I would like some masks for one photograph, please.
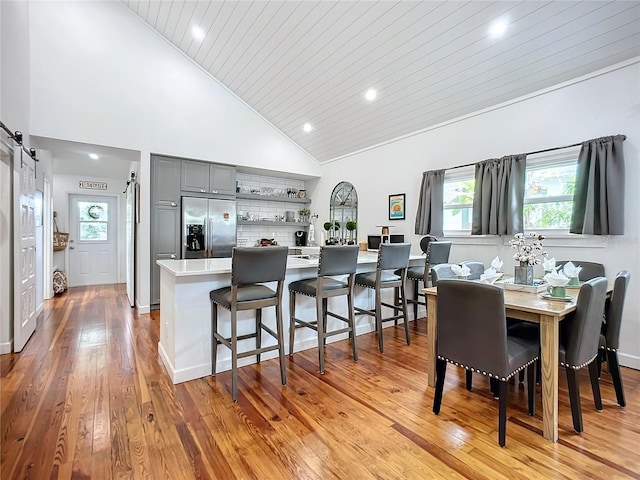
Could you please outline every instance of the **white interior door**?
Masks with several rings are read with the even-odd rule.
[[[79,286],[117,283],[117,267],[118,263],[117,254],[117,202],[115,197],[91,195],[71,195],[70,199],[69,226],[69,286]]]
[[[29,155],[25,154],[22,148],[15,148],[14,153],[14,203],[17,207],[14,216],[14,283],[15,287],[14,291],[14,352],[21,351],[29,338],[35,330],[36,324],[36,238],[35,215],[35,162]]]

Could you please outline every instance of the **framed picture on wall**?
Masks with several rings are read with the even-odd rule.
[[[405,220],[405,193],[399,194],[389,195],[389,220]]]

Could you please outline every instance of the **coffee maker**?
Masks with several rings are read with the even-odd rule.
[[[295,234],[295,246],[306,246],[307,242],[307,232],[303,230],[301,231],[296,231]]]

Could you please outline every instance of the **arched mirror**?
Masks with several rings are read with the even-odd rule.
[[[349,182],[340,182],[333,190],[330,201],[330,229],[324,228],[327,232],[328,243],[339,244],[357,244],[357,208],[358,204],[357,193],[354,186]]]

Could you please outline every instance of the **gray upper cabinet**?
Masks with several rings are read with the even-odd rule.
[[[156,205],[169,205],[178,206],[180,202],[180,161],[173,158],[164,157],[153,155],[152,158],[153,169],[152,202]]]
[[[229,195],[235,195],[236,191],[236,174],[235,167],[226,165],[215,164],[197,161],[183,160],[182,163],[181,186],[181,191]]]

